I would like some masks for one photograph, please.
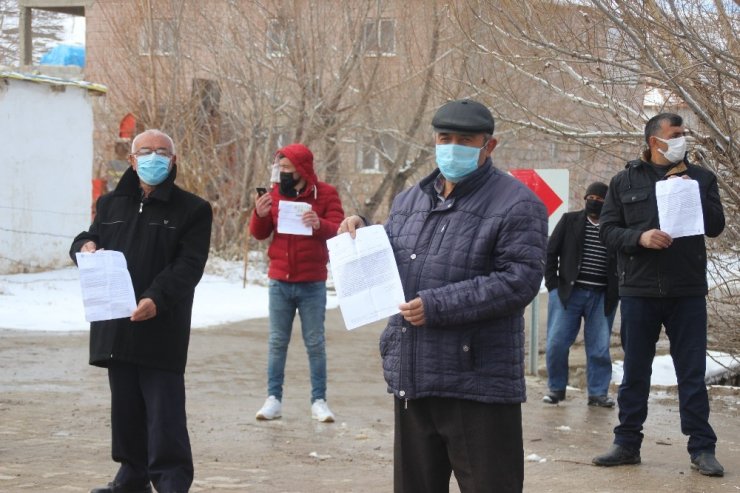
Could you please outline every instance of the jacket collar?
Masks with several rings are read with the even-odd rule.
[[[122,176],[114,191],[115,194],[130,195],[138,195],[142,192],[138,176],[131,165]],[[173,165],[167,178],[152,191],[148,198],[168,202],[173,188],[177,172],[177,164]]]
[[[471,191],[479,187],[486,177],[494,172],[494,168],[490,157],[488,157],[484,163],[473,172],[468,175],[455,185],[454,190],[448,198],[467,194]],[[434,185],[440,173],[439,167],[422,180],[418,185],[427,193],[436,195],[436,191]]]
[[[309,183],[308,181],[306,187],[300,192],[296,198],[309,198],[312,194],[314,199],[317,199],[318,192],[318,188],[315,183]]]
[[[674,175],[678,175],[687,171],[688,171],[688,158],[683,158],[685,159],[669,166],[669,168],[665,175],[667,177]],[[639,159],[628,163],[626,167],[651,166],[650,161],[650,150],[646,149],[641,154]]]

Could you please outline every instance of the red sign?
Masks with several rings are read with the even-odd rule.
[[[522,182],[536,194],[543,202],[547,209],[549,217],[564,202],[541,177],[537,173],[534,169],[515,169],[508,172]]]

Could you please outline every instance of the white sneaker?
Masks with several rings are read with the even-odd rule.
[[[317,399],[311,406],[312,418],[317,420],[320,422],[334,422],[335,416],[329,408],[325,400],[321,399]]]
[[[256,419],[261,420],[272,420],[281,417],[281,403],[276,397],[271,395],[266,400],[262,407],[256,414]]]

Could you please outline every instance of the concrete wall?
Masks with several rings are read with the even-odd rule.
[[[15,79],[0,79],[0,190],[0,273],[28,272],[69,265],[68,251],[71,239],[90,225],[93,142],[93,119],[90,96],[86,89],[70,86],[52,86],[47,84]]]

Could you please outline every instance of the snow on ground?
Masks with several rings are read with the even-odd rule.
[[[77,268],[72,266],[64,269],[28,274],[0,275],[0,328],[26,330],[53,331],[82,331],[87,330],[82,303]],[[196,289],[192,326],[197,329],[238,321],[268,316],[268,303],[267,278],[261,266],[249,267],[247,274],[248,283],[243,288],[243,263],[214,259],[209,261],[205,274]],[[327,308],[336,308],[338,304],[335,293],[331,290],[328,294]]]
[[[0,275],[0,328],[7,329],[45,331],[84,331],[89,327],[84,318],[78,276],[75,266],[62,269],[30,274]],[[202,328],[268,316],[268,296],[265,265],[259,261],[257,256],[250,256],[252,260],[248,266],[246,287],[243,283],[244,267],[243,262],[231,262],[216,258],[209,259],[203,278],[196,289],[193,312],[193,328]],[[676,379],[671,358],[666,355],[656,357],[653,363],[652,384],[662,386],[676,386]],[[738,359],[722,353],[710,352],[707,362],[707,376],[712,377],[722,374],[729,368],[740,368]],[[622,361],[614,361],[611,381],[618,384],[622,377]],[[339,305],[334,291],[329,291],[327,308],[335,308]]]
[[[712,380],[732,369],[736,372],[740,370],[740,359],[727,354],[715,351],[708,351],[707,364],[705,375],[707,380]],[[670,355],[661,355],[654,358],[652,367],[651,386],[677,386],[677,381],[673,364]],[[612,377],[611,381],[617,385],[621,383],[623,374],[623,361],[619,360],[612,362]]]

